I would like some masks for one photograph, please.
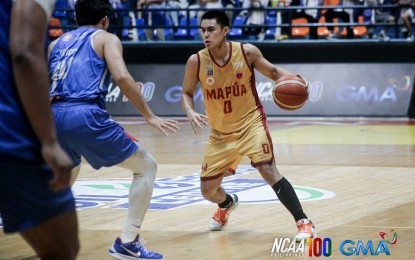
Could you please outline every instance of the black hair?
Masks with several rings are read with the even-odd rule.
[[[226,13],[220,10],[209,10],[202,15],[201,20],[201,21],[211,19],[216,19],[216,22],[223,28],[227,26],[228,28],[230,25],[229,18]]]
[[[94,25],[98,23],[102,18],[111,14],[113,10],[109,0],[77,0],[75,4],[75,11],[77,24],[80,26],[87,25]]]

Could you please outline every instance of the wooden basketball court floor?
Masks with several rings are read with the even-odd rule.
[[[282,118],[268,118],[278,169],[291,182],[300,198],[305,212],[315,224],[320,238],[329,238],[332,242],[331,259],[358,259],[363,258],[388,259],[415,259],[415,122],[404,118]],[[224,231],[214,232],[208,231],[208,222],[217,205],[206,202],[200,195],[198,175],[209,129],[204,129],[201,134],[195,136],[186,120],[182,118],[179,131],[166,137],[139,119],[129,118],[115,118],[151,152],[158,161],[158,174],[151,204],[142,227],[142,236],[147,242],[147,247],[164,254],[165,259],[309,259],[307,245],[304,255],[286,257],[270,253],[276,238],[292,238],[297,230],[290,214],[276,199],[275,195],[269,186],[265,185],[257,171],[249,166],[249,159],[244,159],[235,176],[226,178],[224,182],[225,189],[239,194],[241,202],[239,208],[232,213],[229,224]],[[120,235],[127,212],[126,208],[128,188],[131,174],[119,168],[104,168],[96,171],[83,162],[80,177],[73,188],[78,202],[81,246],[79,259],[111,259],[107,252],[116,237]],[[4,235],[0,230],[0,259],[35,259],[33,252],[18,235]],[[379,233],[386,232],[385,239],[391,241],[393,237],[393,229],[397,235],[397,242],[393,244],[386,243],[389,256],[384,251],[372,256],[370,250],[364,256],[363,252],[346,257],[340,252],[340,244],[346,240],[354,241],[354,248],[360,240],[365,247],[371,240],[375,252],[382,239]],[[353,245],[347,244],[344,250]]]

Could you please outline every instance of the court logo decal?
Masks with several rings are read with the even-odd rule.
[[[149,208],[151,210],[170,210],[191,205],[207,205],[211,203],[203,198],[200,192],[200,172],[185,176],[180,176],[173,178],[160,178],[156,180],[153,192],[153,196]],[[78,179],[73,188],[74,195],[75,195],[78,209],[92,208],[95,207],[120,209],[124,209],[128,207],[128,193],[131,183],[131,179],[110,179],[96,180]],[[274,203],[279,202],[274,192],[262,178],[250,178],[247,176],[251,173],[259,174],[256,169],[249,166],[239,166],[234,177],[225,178],[222,184],[225,189],[228,193],[237,193],[241,203],[250,204]],[[294,188],[301,202],[327,199],[334,197],[334,193],[326,190],[308,187],[293,185]]]
[[[78,179],[72,188],[76,201],[76,206],[78,210],[90,208],[101,208],[124,209],[128,208],[128,194],[131,183],[131,179],[106,179],[98,180]],[[200,192],[200,173],[192,173],[194,174],[172,178],[160,178],[156,179],[153,192],[153,196],[149,206],[149,210],[171,210],[192,205],[208,205],[212,203],[204,199]],[[241,204],[253,204],[280,203],[271,187],[260,177],[256,169],[249,166],[239,166],[234,176],[225,178],[222,185],[228,193],[237,193]],[[294,188],[301,202],[329,199],[335,196],[333,192],[321,189],[303,186],[293,185]],[[255,174],[260,178],[252,178],[251,174]],[[0,227],[4,226],[0,217]]]

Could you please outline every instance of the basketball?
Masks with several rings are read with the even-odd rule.
[[[309,93],[308,90],[307,82],[298,75],[287,75],[281,77],[276,81],[272,91],[273,99],[276,105],[281,108],[285,110],[295,110],[300,108],[304,105],[308,98]]]

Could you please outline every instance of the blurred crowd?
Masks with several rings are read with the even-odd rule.
[[[232,22],[231,31],[228,37],[232,40],[255,40],[318,39],[334,40],[339,39],[354,39],[359,38],[386,41],[392,39],[403,39],[410,42],[414,41],[413,31],[415,0],[110,0],[113,6],[114,11],[110,18],[111,25],[109,30],[114,33],[124,41],[155,41],[178,40],[195,40],[200,39],[198,27],[200,18],[206,9],[221,9],[227,12]],[[57,0],[51,23],[50,38],[56,38],[67,30],[74,28],[76,24],[73,8],[75,0]]]

